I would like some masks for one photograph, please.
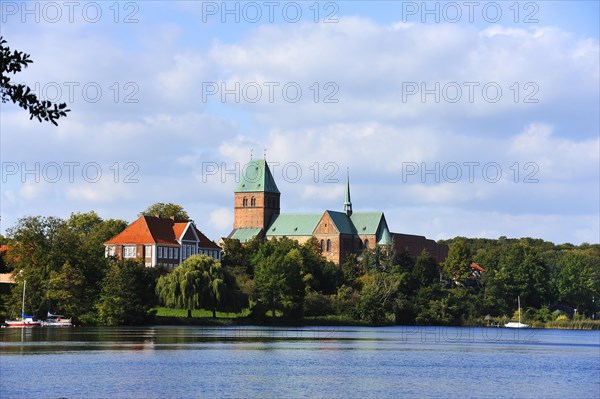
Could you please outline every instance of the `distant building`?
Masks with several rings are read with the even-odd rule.
[[[419,236],[391,233],[383,212],[353,212],[350,196],[350,184],[347,178],[343,211],[326,210],[322,213],[306,214],[280,214],[280,194],[266,160],[253,160],[246,167],[234,194],[234,227],[228,237],[245,242],[255,237],[262,239],[269,239],[277,237],[288,237],[303,243],[312,237],[316,238],[320,244],[321,252],[326,259],[340,265],[349,253],[360,253],[365,248],[380,246],[394,245],[397,251],[407,250],[412,256],[418,256],[425,248],[439,263],[447,257],[448,247]]]
[[[221,260],[221,248],[198,230],[193,221],[178,221],[171,218],[161,218],[157,216],[142,215],[122,232],[105,243],[105,256],[115,256],[120,259],[134,258],[143,260],[144,264],[148,267],[160,265],[171,267],[175,267],[193,254],[206,254],[217,260]]]
[[[11,273],[6,272],[5,266],[4,268],[0,267],[0,283],[4,283],[13,284],[15,283],[14,279]],[[6,265],[5,264],[5,256],[8,250],[8,245],[0,245],[0,258],[2,258],[2,264]]]

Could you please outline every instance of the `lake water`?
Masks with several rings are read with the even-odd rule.
[[[600,398],[600,331],[536,330],[513,330],[498,328],[392,327],[375,328],[339,327],[272,328],[260,327],[178,327],[160,326],[133,328],[44,328],[0,330],[0,398],[134,398],[225,397],[353,398],[442,397],[481,398],[489,397]]]

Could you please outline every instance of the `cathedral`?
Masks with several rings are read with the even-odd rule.
[[[405,250],[412,256],[418,256],[425,248],[440,263],[447,257],[448,247],[421,236],[396,233],[391,233],[383,212],[353,212],[350,196],[349,178],[346,182],[345,199],[342,211],[326,210],[322,213],[302,214],[281,214],[280,209],[280,193],[266,160],[252,160],[247,164],[234,194],[234,227],[228,237],[245,242],[254,238],[266,239],[287,237],[303,243],[312,237],[316,238],[320,244],[322,255],[328,260],[340,265],[348,254],[361,252],[366,248],[394,245],[397,252]]]

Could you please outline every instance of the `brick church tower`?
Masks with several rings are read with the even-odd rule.
[[[252,160],[246,166],[234,194],[234,229],[262,229],[264,235],[274,215],[279,215],[280,211],[280,192],[277,187],[266,160]]]

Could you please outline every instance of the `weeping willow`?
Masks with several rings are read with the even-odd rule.
[[[168,274],[160,277],[156,286],[156,291],[161,304],[169,308],[188,309],[188,317],[191,317],[193,310],[202,308],[211,310],[216,318],[216,311],[239,312],[248,306],[248,298],[238,288],[234,278],[224,270],[219,262],[205,255],[195,255],[190,257]]]

